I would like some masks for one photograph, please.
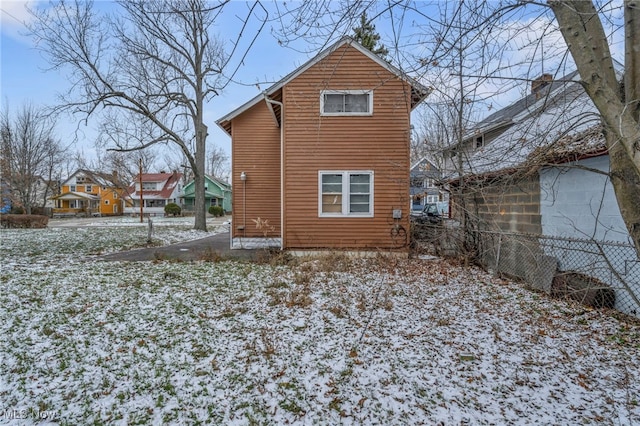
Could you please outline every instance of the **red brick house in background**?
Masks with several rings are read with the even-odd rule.
[[[143,215],[164,215],[164,207],[170,203],[179,203],[179,198],[182,192],[182,173],[175,171],[171,173],[162,172],[158,173],[143,173],[140,179],[140,175],[136,175],[127,190],[125,213],[133,215],[140,215],[140,201],[142,195],[143,211]]]
[[[291,250],[337,249],[367,251],[380,249],[408,252],[410,198],[409,189],[409,147],[411,110],[428,95],[430,91],[350,38],[345,37],[248,102],[218,120],[217,124],[232,138],[233,209],[231,238],[233,248],[272,245]]]

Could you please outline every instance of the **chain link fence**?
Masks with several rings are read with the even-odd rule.
[[[460,229],[444,226],[431,226],[414,229],[414,246],[437,255],[470,255],[486,269],[494,273],[523,281],[533,288],[561,298],[570,298],[591,306],[612,308],[640,318],[640,261],[633,246],[624,243],[501,232],[477,231],[464,237]]]

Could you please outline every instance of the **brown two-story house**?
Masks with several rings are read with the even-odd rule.
[[[410,111],[428,95],[430,91],[350,38],[345,37],[245,104],[218,120],[217,124],[232,138],[232,174],[233,190],[232,247],[275,245],[288,250],[301,251],[333,249],[363,251],[390,250],[408,252],[410,192],[409,194],[409,165]]]

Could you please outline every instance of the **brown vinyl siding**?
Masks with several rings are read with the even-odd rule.
[[[255,219],[267,220],[274,229],[267,232],[267,237],[280,237],[280,130],[274,122],[273,116],[267,107],[265,102],[260,102],[233,120],[231,124],[232,138],[232,168],[233,172],[232,211],[233,237],[265,237],[265,230],[256,229]],[[244,184],[240,176],[243,171],[247,174],[247,179]],[[246,188],[246,211],[243,201]],[[245,231],[238,230],[238,226],[245,226]]]
[[[336,248],[383,249],[406,249],[407,238],[392,238],[392,209],[402,209],[403,217],[398,223],[409,233],[409,172],[410,86],[350,46],[343,46],[284,86],[285,178],[285,222],[284,247],[292,249]],[[338,217],[318,217],[318,171],[373,171],[374,218]],[[322,90],[373,90],[373,116],[320,116],[320,95]]]

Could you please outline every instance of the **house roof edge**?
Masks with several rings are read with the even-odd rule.
[[[218,119],[216,123],[224,132],[230,135],[230,133],[225,127],[223,123],[227,122],[249,109],[263,100],[265,96],[270,96],[274,94],[294,79],[344,45],[349,45],[354,48],[385,69],[408,83],[420,93],[420,99],[417,100],[416,105],[421,102],[431,93],[432,89],[428,88],[407,75],[399,69],[384,60],[379,56],[364,47],[350,36],[344,36],[335,43],[322,51],[269,87],[247,102]]]

